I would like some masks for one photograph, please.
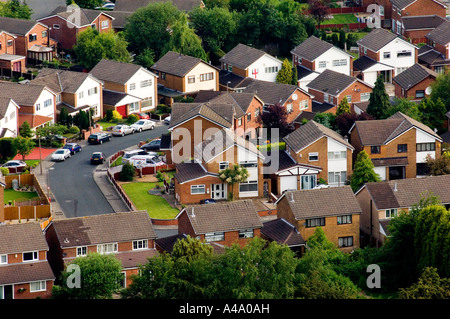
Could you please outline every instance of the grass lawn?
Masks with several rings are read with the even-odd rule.
[[[113,163],[112,162],[110,166],[113,167],[117,166],[122,165],[122,156],[120,156],[117,158],[116,159]]]
[[[4,192],[4,203],[7,204],[10,200],[14,203],[14,200],[27,200],[39,197],[37,193],[35,192],[20,192],[16,191],[13,189],[5,189]]]
[[[147,210],[151,218],[162,219],[172,219],[179,213],[178,209],[171,207],[163,197],[157,195],[153,195],[148,193],[149,190],[154,188],[157,184],[162,186],[162,183],[140,182],[134,182],[130,183],[122,184],[123,189],[129,197],[133,202],[137,209],[142,210]]]
[[[112,127],[116,125],[117,123],[106,122],[102,121],[99,121],[95,123],[101,125],[104,131],[105,131],[110,127]]]
[[[40,160],[25,160],[25,163],[30,166],[34,168],[35,167],[37,167],[38,163],[39,165]]]
[[[353,14],[334,14],[332,19],[328,19],[322,22],[322,25],[333,24],[345,24],[356,23],[358,22],[356,16]]]

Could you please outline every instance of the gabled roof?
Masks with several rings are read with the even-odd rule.
[[[300,220],[312,218],[356,214],[361,214],[361,209],[350,186],[343,186],[341,187],[333,187],[309,190],[287,191],[277,200],[277,203],[284,199],[288,204],[296,220]],[[324,199],[326,199],[326,209],[324,209]]]
[[[446,60],[443,54],[435,50],[431,47],[427,45],[426,45],[422,47],[421,46],[422,52],[419,51],[418,60],[426,64],[435,66],[440,65],[446,65],[450,63],[450,60]]]
[[[264,164],[267,172],[270,173],[274,173],[278,175],[282,174],[288,171],[294,175],[311,174],[317,174],[321,172],[322,168],[318,166],[307,164],[301,163],[297,163],[287,152],[283,150],[279,150],[277,155],[275,154],[273,149],[270,158],[270,162]],[[278,161],[278,165],[273,168],[271,166],[275,163],[275,159],[279,160]],[[272,164],[272,160],[274,161]]]
[[[156,239],[156,234],[153,228],[152,223],[146,210],[145,211],[131,212],[95,215],[82,217],[63,219],[56,219],[52,221],[59,243],[62,248],[66,248],[78,246],[84,246],[95,245],[105,243],[124,242],[142,239]]]
[[[191,224],[196,235],[204,234],[214,232],[225,232],[249,229],[257,229],[262,227],[262,223],[257,212],[252,200],[235,200],[237,201],[223,202],[212,204],[208,204],[187,206],[177,215],[176,219],[178,219],[181,214],[185,213],[188,217]]]
[[[446,204],[450,204],[450,194],[449,190],[450,180],[450,175],[443,175],[441,176],[430,176],[422,178],[410,178],[397,180],[377,182],[367,183],[355,194],[357,195],[363,188],[367,189],[377,209],[380,210],[395,208],[408,208],[418,203],[421,197],[428,196],[427,192],[431,193],[435,196],[438,196],[441,203]]]
[[[263,223],[263,227],[261,229],[261,233],[271,240],[271,241],[275,241],[280,244],[285,244],[290,247],[299,246],[304,246],[306,243],[296,228],[291,224],[282,218],[277,218],[277,219],[269,221]]]
[[[98,82],[101,83],[101,82],[89,73],[79,72],[64,70],[51,69],[47,68],[48,69],[43,69],[31,83],[44,85],[48,87],[56,93],[63,92],[71,93],[75,93],[88,77]]]
[[[0,81],[0,96],[13,98],[15,102],[21,106],[33,106],[41,94],[44,89],[48,89],[50,92],[54,93],[52,90],[43,85],[35,84],[23,84],[11,82],[4,81]]]
[[[115,19],[112,22],[112,27],[115,29],[123,29],[125,26],[129,17],[133,14],[133,12],[121,11],[114,10],[112,11],[107,11],[107,14]]]
[[[249,78],[240,76],[226,70],[220,70],[219,73],[219,84],[223,86],[227,87],[230,89],[234,89],[245,88],[247,85]]]
[[[356,42],[357,44],[367,48],[372,51],[377,52],[388,44],[396,39],[403,41],[405,43],[410,43],[403,40],[398,36],[392,32],[388,30],[381,28],[372,29],[372,31],[362,38]],[[414,46],[413,43],[409,45]]]
[[[177,172],[174,175],[174,177],[178,182],[180,184],[190,181],[209,176],[217,176],[207,172],[201,164],[197,162],[193,161],[191,162],[184,162],[176,164],[176,168]]]
[[[340,51],[346,55],[350,55],[349,54],[341,50],[333,45],[314,36],[311,36],[305,40],[294,48],[294,49],[289,52],[309,61],[313,61],[320,56],[329,50],[334,48]]]
[[[115,19],[107,13],[99,10],[81,8],[77,8],[68,6],[60,6],[55,8],[51,14],[45,17],[39,19],[39,21],[48,19],[52,17],[57,16],[61,18],[78,27],[81,27],[92,24],[100,15],[104,15],[112,19]],[[73,16],[76,11],[77,18],[74,19]]]
[[[374,87],[354,77],[344,74],[328,69],[320,74],[313,80],[307,85],[308,88],[329,94],[333,96],[337,96],[341,93],[348,87],[352,84],[357,81],[366,85],[371,88]]]
[[[0,119],[4,118],[6,114],[8,108],[11,102],[12,103],[18,108],[20,108],[19,107],[15,101],[11,98],[9,97],[5,97],[1,96],[0,99]]]
[[[115,5],[114,11],[133,11],[133,12],[142,7],[144,7],[151,3],[160,2],[165,2],[162,0],[116,0]],[[190,11],[197,7],[201,6],[203,0],[170,0],[179,10],[184,11]]]
[[[27,283],[31,282],[40,281],[55,280],[55,276],[47,260],[36,261],[38,262],[26,263],[14,263],[6,265],[0,267],[0,285],[11,285],[21,283]]]
[[[447,45],[450,41],[450,21],[445,21],[445,22],[441,24],[432,31],[428,33],[425,37],[432,41],[436,41],[435,42],[443,45]]]
[[[7,254],[12,254],[33,251],[48,251],[48,246],[39,223],[30,222],[28,223],[14,224],[4,225],[0,225],[0,255]]]
[[[418,0],[391,0],[392,4],[393,5],[402,10],[409,6],[410,5],[417,1]],[[437,3],[441,5],[446,8],[447,6],[444,4],[436,0],[432,0],[432,1]]]
[[[239,44],[232,49],[218,60],[221,62],[243,69],[246,69],[252,64],[264,56],[268,56],[273,59],[278,60],[267,53],[261,50],[239,43]],[[283,62],[279,61],[280,65]]]
[[[296,153],[300,151],[318,140],[323,137],[328,137],[344,145],[349,149],[354,150],[354,147],[345,140],[341,135],[336,132],[313,120],[311,120],[283,138],[284,142]]]
[[[141,98],[122,92],[107,90],[103,89],[103,102],[105,105],[118,106],[140,101],[142,99]]]
[[[195,117],[200,116],[223,127],[228,128],[232,126],[233,117],[234,109],[233,105],[229,104],[220,104],[205,102],[207,103],[173,103],[172,107],[170,124],[169,125],[169,130]]]
[[[154,73],[143,67],[139,65],[131,63],[121,62],[106,59],[102,59],[90,72],[93,76],[100,80],[105,81],[123,84],[127,83],[130,78],[136,74],[139,70],[143,70],[151,75],[157,77]]]
[[[427,15],[425,16],[406,16],[401,18],[405,31],[412,30],[429,29],[433,29],[437,27],[446,21],[446,19],[437,15]]]
[[[437,73],[417,63],[407,69],[393,78],[393,81],[405,90],[409,89],[422,81],[430,76],[435,78],[439,75]]]
[[[170,74],[181,77],[185,76],[189,72],[200,63],[203,63],[207,65],[216,70],[218,70],[217,68],[206,62],[201,59],[194,57],[171,51],[169,51],[154,64],[150,69],[161,72]]]
[[[23,36],[27,34],[36,24],[38,24],[45,25],[41,23],[33,20],[27,20],[14,18],[4,17],[0,17],[0,30],[3,30],[15,35],[19,35]]]

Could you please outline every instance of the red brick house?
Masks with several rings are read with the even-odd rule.
[[[0,299],[33,299],[38,298],[47,299],[51,297],[52,288],[56,278],[50,266],[47,256],[49,249],[39,223],[30,222],[18,224],[0,225]],[[3,187],[1,191],[3,194]]]
[[[425,43],[427,42],[426,35],[433,30],[446,21],[445,17],[440,16],[435,14],[436,15],[414,16],[408,16],[402,17],[401,21],[403,26],[402,30],[402,34],[405,39],[415,44]]]
[[[441,74],[445,72],[445,68],[450,66],[450,21],[445,21],[433,30],[426,35],[426,45],[422,46],[419,50],[418,62],[423,65],[431,69],[437,73]]]
[[[16,45],[15,43],[17,36],[5,31],[0,30],[0,67],[2,74],[4,70],[19,72],[26,72],[26,56],[16,55]]]
[[[131,276],[138,274],[138,266],[146,263],[147,259],[157,255],[155,244],[156,234],[153,228],[152,223],[146,211],[131,212],[97,215],[74,218],[53,220],[45,231],[45,237],[49,246],[48,259],[55,274],[59,274],[74,258],[85,256],[92,252],[103,254],[112,254],[121,261],[124,275],[123,287],[127,287],[131,282]]]
[[[178,232],[194,237],[198,237],[208,243],[213,243],[229,246],[236,243],[243,246],[254,237],[260,237],[262,223],[254,205],[252,200],[241,200],[237,201],[225,202],[213,204],[187,206],[175,217],[178,221]]]
[[[420,100],[427,97],[431,94],[431,84],[435,81],[438,74],[435,72],[419,64],[414,64],[414,65],[395,77],[394,77],[393,81],[395,88],[395,96],[399,98],[406,98],[412,100]]]

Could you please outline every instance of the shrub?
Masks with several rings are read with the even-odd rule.
[[[122,168],[120,175],[120,181],[126,182],[131,181],[133,181],[133,179],[136,173],[134,166],[128,163],[125,163]]]
[[[113,111],[112,109],[108,109],[106,112],[105,120],[109,122],[112,120],[113,116]]]
[[[116,122],[122,120],[123,117],[122,116],[118,111],[114,110],[113,112],[112,110],[112,117],[111,122]]]
[[[130,125],[138,121],[139,120],[139,116],[135,114],[130,114],[128,117],[126,122],[128,123],[126,124],[130,124]]]
[[[72,126],[68,129],[68,133],[73,134],[77,134],[81,131],[80,130],[77,126]]]
[[[9,169],[6,167],[0,167],[0,170],[3,176],[5,176],[9,174]]]

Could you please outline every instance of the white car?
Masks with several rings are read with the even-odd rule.
[[[170,124],[171,116],[170,114],[168,117],[164,118],[164,123],[166,124]]]
[[[156,123],[150,120],[142,119],[141,119],[130,126],[137,132],[141,132],[145,130],[152,130],[156,127],[155,126]]]
[[[116,125],[112,130],[112,134],[115,136],[123,136],[129,134],[134,134],[135,131],[134,128],[133,128],[128,125],[122,124],[118,124],[120,125]]]
[[[71,153],[69,149],[66,149],[62,148],[64,149],[59,149],[54,152],[51,156],[51,160],[54,161],[66,161],[64,160],[71,157]]]
[[[11,160],[2,165],[2,167],[21,168],[23,168],[27,166],[28,165],[24,162],[20,160]]]
[[[133,156],[127,160],[128,163],[136,167],[141,167],[158,166],[163,165],[165,164],[158,155],[154,154],[144,155],[137,155]]]

